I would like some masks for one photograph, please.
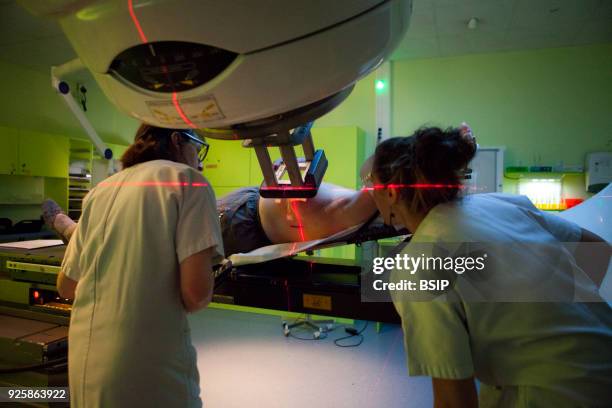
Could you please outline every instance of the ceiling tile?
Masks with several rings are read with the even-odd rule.
[[[516,50],[536,49],[545,48],[553,48],[565,46],[569,46],[574,45],[575,35],[560,33],[546,33],[523,31],[510,31],[507,36],[507,41],[510,48]]]
[[[612,1],[608,0],[601,0],[599,6],[595,11],[593,18],[602,19],[612,19]]]
[[[417,38],[434,37],[436,34],[436,26],[435,21],[434,12],[433,8],[426,12],[414,13],[411,17],[408,30],[406,34],[406,38]]]
[[[452,6],[471,5],[469,6],[480,4],[499,4],[504,3],[510,5],[517,0],[427,0],[429,1],[433,1],[436,6]],[[421,0],[414,0],[419,1]]]
[[[469,54],[473,53],[472,46],[466,35],[454,35],[450,36],[446,35],[442,36],[442,35],[438,37],[440,50],[441,55],[446,56],[453,56],[458,55]]]
[[[552,27],[556,28],[569,27],[592,17],[594,12],[600,5],[600,0],[541,0],[537,1],[529,0],[517,0],[511,24],[511,29],[527,29],[538,30],[544,27]]]
[[[416,13],[428,13],[433,12],[434,6],[434,0],[413,0],[413,6],[412,10],[413,14]]]
[[[591,20],[584,25],[578,33],[575,39],[575,45],[586,44],[612,42],[612,20]]]
[[[468,30],[467,25],[469,20],[474,17],[480,21],[476,30],[489,32],[496,31],[498,32],[506,30],[510,23],[512,11],[512,3],[508,1],[467,1],[459,4],[451,5],[438,5],[436,8],[436,18],[438,31],[441,35],[448,34],[464,34]]]
[[[474,32],[466,34],[466,41],[469,41],[471,48],[474,52],[490,52],[498,50],[502,51],[508,49],[507,34],[499,32],[492,32],[488,33],[482,32]]]

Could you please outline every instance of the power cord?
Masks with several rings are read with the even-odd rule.
[[[304,337],[296,335],[293,332],[294,329],[288,329],[288,324],[283,321],[283,327],[284,333],[286,337],[290,337],[298,340],[309,341],[314,341],[326,339],[328,337],[328,333],[334,331],[337,327],[330,328],[326,328],[320,331],[316,331],[311,337]],[[291,325],[308,320],[303,317],[298,317]]]
[[[349,335],[338,338],[334,340],[334,345],[344,348],[357,347],[363,343],[364,339],[363,333],[369,325],[369,321],[366,321],[363,327],[359,330],[353,327],[345,327],[344,330]],[[286,330],[287,324],[283,322],[283,327],[285,331],[285,336],[304,341],[315,341],[327,339],[329,333],[334,331],[337,327],[336,327],[322,331],[318,334],[310,337],[304,337],[297,335],[290,330]],[[344,340],[355,338],[353,337],[358,337],[359,339],[356,343],[344,344]],[[294,324],[307,320],[303,317],[299,317],[294,322]]]
[[[358,330],[353,327],[345,327],[345,332],[349,334],[349,335],[334,340],[334,344],[339,347],[347,348],[352,347],[357,347],[363,343],[364,339],[363,333],[368,326],[369,322],[366,321],[362,329],[358,331]],[[342,341],[353,338],[354,337],[359,337],[359,341],[355,343],[349,344],[341,344]]]

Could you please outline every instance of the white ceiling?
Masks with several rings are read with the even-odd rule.
[[[452,56],[468,54],[592,44],[612,42],[612,0],[414,0],[414,11],[407,34],[392,56],[393,60]],[[75,57],[74,51],[55,22],[32,16],[12,0],[0,0],[0,60],[44,71],[52,65],[58,65]],[[472,16],[480,20],[475,30],[467,29],[467,23]]]
[[[392,59],[426,58],[452,56],[468,54],[582,45],[612,42],[612,0],[414,0],[414,7],[409,29],[406,36],[393,54]],[[476,29],[471,30],[466,26],[472,17],[479,19]]]

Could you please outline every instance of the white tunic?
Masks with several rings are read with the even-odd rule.
[[[509,407],[535,407],[612,406],[612,311],[607,303],[517,302],[472,302],[463,300],[471,295],[458,285],[456,302],[432,301],[409,301],[407,297],[394,296],[394,302],[402,321],[410,375],[422,375],[447,379],[460,379],[474,376],[481,381],[480,406]],[[438,205],[427,215],[402,253],[415,257],[421,256],[426,242],[472,242],[491,243],[497,263],[503,268],[486,284],[492,287],[502,279],[504,284],[512,285],[513,278],[522,279],[519,285],[507,289],[517,291],[542,284],[538,274],[546,270],[547,254],[538,251],[547,251],[563,242],[580,241],[581,229],[574,224],[559,217],[539,211],[524,197],[499,194],[477,194],[459,201]],[[394,270],[391,280],[398,281],[406,272]],[[505,252],[499,242],[509,244]],[[532,272],[535,279],[529,281]],[[549,268],[560,266],[556,263]]]
[[[201,407],[199,381],[195,351],[191,344],[190,331],[180,293],[179,265],[185,258],[213,246],[216,251],[215,262],[222,257],[223,249],[214,194],[205,178],[195,170],[183,164],[161,160],[136,165],[119,172],[94,188],[84,200],[82,217],[66,251],[62,269],[66,276],[78,282],[69,331],[69,381],[72,406],[77,408],[120,407]]]

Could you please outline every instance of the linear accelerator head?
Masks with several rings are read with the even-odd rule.
[[[270,0],[263,2],[248,0],[219,1],[215,0],[56,0],[52,1],[18,0],[21,4],[35,14],[57,19],[80,59],[91,72],[105,94],[120,110],[146,123],[161,127],[184,128],[228,128],[271,120],[282,120],[286,114],[298,111],[303,123],[322,115],[343,100],[354,83],[377,67],[397,45],[407,28],[413,0]],[[317,109],[311,108],[337,94],[336,102]]]

